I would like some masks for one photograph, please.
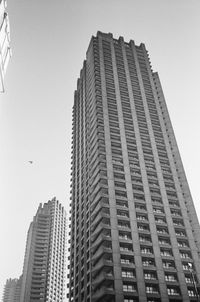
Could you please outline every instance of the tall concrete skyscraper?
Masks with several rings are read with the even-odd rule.
[[[20,302],[31,302],[35,301],[46,302],[63,302],[65,296],[66,288],[66,270],[65,272],[66,264],[66,214],[63,206],[55,198],[45,203],[40,205],[34,218],[30,225],[28,232],[24,262],[21,295]]]
[[[72,172],[70,273],[69,296],[70,302],[123,302],[151,302],[197,301],[197,294],[200,278],[200,228],[167,109],[158,74],[152,70],[148,54],[144,44],[135,45],[134,41],[125,42],[123,38],[115,39],[112,35],[98,32],[96,37],[92,37],[82,69],[77,83],[73,111]]]
[[[0,92],[4,92],[4,79],[8,63],[11,56],[10,39],[10,30],[8,16],[6,11],[7,1],[5,0],[0,0]]]
[[[19,279],[15,278],[16,279],[11,279],[11,278],[7,280],[5,285],[4,287],[3,300],[1,301],[6,302],[20,302],[20,297],[21,287],[22,275]]]

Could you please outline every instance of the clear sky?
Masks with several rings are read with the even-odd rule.
[[[136,44],[145,43],[150,55],[154,71],[158,71],[160,76],[171,117],[197,211],[200,217],[199,171],[200,167],[200,86],[199,81],[200,59],[200,0],[62,0],[7,0],[11,29],[12,49],[13,55],[8,67],[6,78],[6,93],[0,95],[0,234],[1,241],[0,258],[0,289],[8,277],[19,277],[22,271],[24,253],[27,230],[40,202],[45,202],[55,196],[67,207],[69,201],[71,136],[71,120],[74,90],[90,38],[99,30],[105,32],[112,32],[116,38],[123,35],[126,41],[135,40]],[[29,160],[34,162],[30,165]]]

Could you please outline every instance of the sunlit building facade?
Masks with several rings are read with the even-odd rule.
[[[69,301],[78,302],[148,302],[197,301],[200,276],[200,228],[166,105],[158,74],[152,70],[148,54],[144,44],[135,45],[134,41],[125,42],[123,38],[115,39],[112,35],[98,32],[96,37],[92,37],[78,81],[74,99],[73,116],[72,157],[71,226]]]
[[[7,279],[6,283],[4,287],[3,299],[1,300],[4,302],[20,302],[21,285],[22,277],[18,278],[20,279],[14,278],[16,279]]]
[[[4,79],[7,68],[8,63],[11,56],[10,39],[10,32],[9,21],[8,16],[6,11],[7,1],[5,0],[0,0],[0,92],[4,92]]]
[[[63,206],[55,198],[40,206],[31,224],[28,232],[24,262],[21,295],[20,302],[31,302],[35,301],[46,302],[63,302],[65,297],[66,289],[66,214]]]

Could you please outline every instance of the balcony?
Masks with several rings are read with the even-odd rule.
[[[184,228],[184,224],[182,219],[176,219],[172,218],[173,222],[173,225],[176,226],[183,228]]]
[[[146,216],[138,215],[137,215],[136,219],[137,217],[137,221],[146,222],[148,222],[148,218]]]
[[[112,267],[113,265],[113,263],[112,258],[108,259],[110,258],[106,259],[105,257],[105,253],[102,257],[101,259],[100,257],[98,261],[97,259],[97,262],[93,265],[92,272],[93,273],[95,273],[101,269],[103,268],[101,267],[107,266],[108,268],[108,266]]]
[[[91,256],[92,260],[94,260],[98,258],[104,253],[112,253],[112,247],[110,246],[106,246],[108,247],[101,245],[99,247],[92,256],[92,258]]]
[[[92,230],[94,230],[97,226],[100,221],[104,218],[110,218],[110,214],[102,212],[101,210],[92,222],[91,225]]]
[[[184,254],[184,252],[180,252],[180,258],[183,259],[187,259],[189,262],[191,259],[191,255],[190,254],[185,252]]]
[[[110,230],[110,225],[109,225],[105,223],[104,222],[103,218],[102,220],[97,226],[93,232],[91,232],[91,237],[92,241],[94,241],[96,240],[95,236],[96,238],[100,232],[104,229],[106,230]]]
[[[149,255],[147,256],[152,255],[153,257],[153,252],[152,248],[146,247],[141,247],[141,254],[144,255]]]
[[[187,243],[183,241],[181,242],[182,241],[178,241],[178,247],[180,248],[184,248],[186,250],[190,250],[188,243]]]
[[[130,230],[130,225],[129,221],[123,220],[124,221],[120,220],[118,222],[118,227],[124,230],[128,230],[126,231]]]
[[[120,242],[127,242],[131,243],[132,241],[132,240],[131,236],[123,235],[119,235],[119,238]]]
[[[158,234],[166,235],[168,238],[169,236],[168,230],[164,228],[159,228],[158,226],[157,231]]]
[[[92,282],[94,291],[99,285],[100,284],[104,281],[109,280],[113,280],[114,278],[113,272],[111,271],[107,271],[107,272],[103,270],[101,272],[97,274],[95,278],[93,276],[93,278]]]
[[[152,245],[152,242],[150,236],[149,238],[147,237],[141,236],[140,234],[139,239],[140,244],[141,243],[145,243],[145,246],[147,244],[148,245]]]
[[[94,251],[98,246],[100,244],[106,240],[107,242],[108,240],[111,241],[111,236],[109,235],[105,235],[107,234],[100,233],[98,237],[96,239],[91,245],[91,250]]]
[[[173,283],[173,284],[178,283],[178,281],[177,276],[170,274],[166,274],[165,276],[165,280],[168,284]]]
[[[137,294],[137,290],[136,285],[128,283],[126,284],[125,282],[123,285],[123,292],[126,293],[136,295]]]
[[[106,302],[108,301],[112,301],[112,296],[113,298],[115,293],[114,289],[114,285],[111,283],[107,283],[107,286],[105,281],[105,285],[101,284],[103,285],[92,294],[92,300],[93,302],[102,301]]]
[[[124,267],[130,267],[128,268],[133,267],[135,267],[134,260],[133,256],[131,260],[131,257],[130,259],[128,258],[124,258],[124,254],[123,257],[121,255],[121,265]]]
[[[180,293],[178,289],[174,288],[169,288],[168,286],[167,291],[168,295],[171,296],[180,296]]]
[[[117,210],[117,216],[118,218],[129,219],[129,215],[128,211]]]
[[[126,255],[126,254],[129,255],[133,255],[134,253],[132,247],[132,245],[130,244],[128,245],[121,245],[120,248],[120,252],[121,252]]]
[[[145,206],[137,204],[136,202],[135,204],[135,208],[137,212],[146,213],[147,211]]]
[[[144,276],[145,282],[156,283],[157,283],[158,279],[157,278],[156,273],[154,273],[150,272],[152,273],[147,272],[149,273],[144,273]]]
[[[175,231],[176,236],[179,237],[185,237],[186,239],[186,233],[182,231]]]
[[[170,241],[166,240],[159,239],[159,245],[164,246],[171,246]]]
[[[171,271],[172,270],[176,271],[175,263],[171,261],[163,261],[163,266],[164,270],[168,271],[169,269]]]
[[[150,232],[149,227],[145,225],[138,225],[138,228],[139,234],[149,234]]]
[[[109,204],[104,201],[103,202],[103,197],[101,197],[100,200],[96,200],[98,201],[97,205],[96,205],[93,203],[91,207],[91,214],[92,212],[91,217],[92,219],[98,212],[101,208],[104,208],[109,207]]]
[[[173,256],[171,252],[165,251],[161,251],[161,253],[160,253],[163,259],[164,258],[173,258]]]

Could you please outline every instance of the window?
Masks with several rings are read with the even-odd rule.
[[[192,283],[192,280],[190,276],[186,275],[185,278],[186,283]]]
[[[185,232],[181,230],[176,230],[175,228],[175,232],[176,236],[186,237],[186,233]]]
[[[136,292],[136,288],[135,285],[129,284],[123,284],[123,291],[128,292]]]
[[[129,256],[123,255],[121,255],[121,264],[127,264],[125,265],[129,264],[127,265],[134,264],[134,258]]]
[[[163,214],[164,213],[164,209],[163,208],[153,207],[153,211],[154,213],[158,213],[161,214],[159,213]]]
[[[132,252],[133,250],[133,248],[131,244],[128,244],[120,243],[120,251],[125,252]]]
[[[124,300],[124,302],[136,302],[138,300],[135,300],[132,298],[125,297]]]
[[[159,217],[155,216],[155,222],[161,224],[165,224],[166,222],[165,218],[161,217]]]
[[[178,240],[178,246],[181,247],[187,247],[188,249],[189,245],[187,241],[184,241]]]
[[[189,270],[190,268],[188,264],[188,262],[183,262],[182,266],[183,268],[183,270]]]
[[[196,295],[193,289],[188,289],[188,293],[189,297],[195,297]]]
[[[118,210],[117,208],[117,216],[120,216],[128,218],[129,216],[128,212],[126,211]]]
[[[159,240],[159,244],[162,245],[170,245],[170,240],[165,238],[159,237],[158,240]]]
[[[126,186],[124,182],[115,181],[114,183],[116,187],[121,188],[126,188]]]
[[[166,228],[161,227],[157,227],[157,233],[162,234],[168,234],[168,229]]]
[[[161,256],[170,257],[172,256],[172,251],[170,250],[161,249]]]
[[[151,243],[151,237],[149,236],[139,235],[139,240],[140,242],[144,242]]]
[[[152,249],[149,247],[141,247],[141,253],[144,254],[153,254]]]
[[[135,203],[135,208],[139,210],[142,210],[146,211],[146,206],[143,204]]]
[[[128,221],[118,220],[118,226],[124,228],[129,228],[130,230],[130,223]]]
[[[132,238],[131,237],[131,233],[123,232],[119,232],[119,239],[127,240],[131,240]]]
[[[148,225],[143,224],[145,225],[142,224],[138,224],[138,230],[141,231],[149,231],[149,229]]]
[[[168,295],[179,295],[180,293],[179,288],[177,287],[168,287],[167,289]]]
[[[174,282],[178,281],[177,280],[177,276],[174,274],[165,274],[165,281]]]
[[[133,270],[124,269],[123,267],[122,272],[122,277],[128,278],[132,278],[135,277],[134,272]]]
[[[156,279],[156,274],[152,272],[145,272],[144,274],[144,278],[148,280],[156,280],[157,278]]]
[[[180,257],[183,258],[190,258],[190,257],[189,253],[185,252],[180,252]]]
[[[114,172],[114,177],[118,179],[120,179],[123,180],[121,179],[125,180],[125,178],[124,174],[120,173]]]
[[[143,215],[137,214],[137,220],[142,221],[148,221],[148,219],[146,215]]]
[[[163,268],[168,268],[166,269],[171,268],[175,268],[175,265],[173,261],[163,261]]]
[[[147,285],[149,286],[146,286],[146,293],[155,294],[159,294],[158,288],[157,287],[152,285],[151,286]]]

